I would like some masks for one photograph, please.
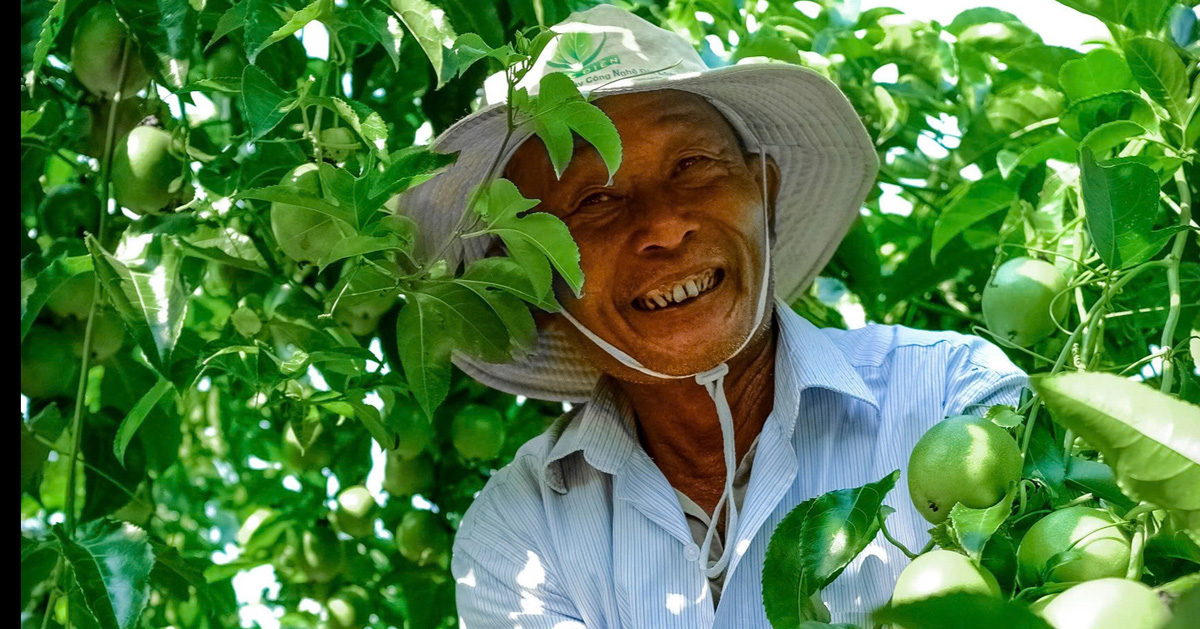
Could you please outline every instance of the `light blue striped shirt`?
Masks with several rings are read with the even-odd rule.
[[[715,610],[699,552],[673,488],[638,442],[628,401],[608,376],[600,379],[589,402],[565,414],[545,433],[523,445],[511,463],[495,473],[465,515],[455,538],[452,564],[461,626],[465,629],[508,628],[662,628],[673,627],[770,628],[761,603],[763,559],[772,531],[798,503],[831,490],[860,486],[906,466],[909,452],[926,429],[946,416],[964,413],[982,414],[991,404],[1015,404],[1028,378],[997,347],[980,338],[951,332],[926,332],[900,326],[872,325],[854,330],[819,329],[781,304],[774,315],[780,329],[775,360],[774,406],[762,429],[736,535],[729,542],[737,545]],[[871,610],[886,602],[907,558],[879,536],[821,595],[834,620],[867,626]],[[885,502],[897,510],[888,519],[889,532],[913,549],[927,542],[929,525],[910,504],[904,475]]]

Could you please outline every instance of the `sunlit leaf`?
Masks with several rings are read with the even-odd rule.
[[[1082,193],[1087,213],[1087,224],[1097,252],[1110,268],[1119,269],[1135,265],[1150,259],[1165,245],[1174,230],[1153,230],[1158,211],[1158,176],[1148,167],[1135,162],[1117,162],[1107,166],[1097,163],[1089,149],[1081,150],[1081,173]]]
[[[73,539],[60,527],[55,527],[53,532],[61,545],[64,556],[73,568],[76,580],[85,598],[86,605],[103,629],[129,629],[135,626],[149,598],[149,576],[154,564],[154,555],[145,531],[126,523],[98,519],[82,526]]]

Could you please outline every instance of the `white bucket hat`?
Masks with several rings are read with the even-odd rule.
[[[806,288],[829,260],[854,221],[878,171],[874,145],[849,101],[831,81],[808,68],[782,63],[747,64],[709,69],[686,39],[612,5],[600,5],[571,15],[551,30],[564,34],[552,39],[519,85],[535,95],[542,75],[564,71],[585,95],[598,96],[666,89],[685,91],[702,96],[725,116],[751,152],[766,152],[780,167],[780,184],[775,203],[775,293],[786,301]],[[397,208],[420,225],[419,253],[428,256],[455,229],[471,191],[483,181],[507,131],[504,102],[491,102],[443,132],[430,146],[433,151],[460,154],[454,166],[402,195]],[[488,363],[455,351],[454,364],[485,385],[513,394],[542,400],[580,402],[588,400],[600,375],[565,334],[543,327],[532,351],[511,363]],[[452,268],[483,257],[491,244],[489,238],[456,239],[444,254]],[[529,131],[515,133],[501,162],[502,166],[533,131]]]
[[[603,4],[573,15],[551,29],[563,34],[551,41],[519,85],[534,95],[544,74],[564,71],[584,93],[597,96],[665,89],[687,91],[705,98],[729,120],[749,151],[761,153],[764,266],[752,331],[726,360],[701,373],[680,376],[657,373],[585,327],[564,308],[560,314],[600,348],[629,368],[663,379],[694,378],[714,402],[722,432],[725,485],[700,549],[709,579],[722,574],[731,560],[733,544],[726,543],[720,557],[712,561],[709,552],[724,506],[727,540],[738,533],[738,509],[732,497],[736,462],[733,417],[722,386],[729,360],[745,347],[765,316],[771,272],[775,273],[776,292],[785,297],[805,288],[828,261],[854,220],[878,170],[877,158],[870,138],[850,103],[834,84],[815,72],[793,65],[765,64],[708,69],[687,40],[621,9]],[[448,129],[431,145],[435,151],[460,154],[454,166],[402,196],[399,207],[422,227],[421,253],[429,255],[430,244],[444,242],[466,208],[467,197],[484,179],[508,131],[502,103],[491,103]],[[542,399],[581,402],[588,400],[600,376],[568,337],[550,328],[542,328],[534,351],[506,364],[488,363],[455,351],[453,362],[478,381],[509,393]],[[766,158],[769,153],[780,167],[781,179],[775,205],[775,239],[772,243],[767,207]],[[491,243],[483,239],[457,240],[458,250],[451,250],[448,261],[469,263],[483,256]],[[506,147],[503,164],[531,133],[523,134]],[[772,256],[780,262],[772,268]]]

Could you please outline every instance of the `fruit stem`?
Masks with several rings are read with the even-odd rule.
[[[99,274],[93,271],[93,294],[86,322],[80,362],[81,366],[72,422],[72,445],[70,453],[65,505],[65,521],[68,534],[73,537],[76,529],[76,477],[82,438],[82,413],[88,378],[89,362],[93,337],[95,315],[101,296]],[[120,71],[118,75],[118,89],[114,94],[111,102],[104,150],[101,163],[101,197],[103,201],[100,210],[97,236],[101,243],[104,239],[107,209],[110,203],[110,183],[112,154],[115,137],[115,127],[118,116],[118,107],[124,95],[124,88],[129,65],[131,40],[126,38],[123,47]]]
[[[1139,581],[1143,568],[1143,558],[1146,538],[1147,518],[1151,515],[1147,512],[1142,512],[1136,516],[1136,526],[1131,543],[1130,559],[1125,577],[1127,579],[1135,581]]]
[[[1188,233],[1188,229],[1191,219],[1191,193],[1185,173],[1182,167],[1175,171],[1174,179],[1177,186],[1180,199],[1179,210],[1179,224],[1181,229],[1175,236],[1171,251],[1165,259],[1168,263],[1167,276],[1169,295],[1169,310],[1160,341],[1160,346],[1164,352],[1160,388],[1161,392],[1170,393],[1174,383],[1174,363],[1167,348],[1173,347],[1172,340],[1179,320],[1182,303],[1180,288],[1180,267]]]
[[[886,540],[911,559],[915,559],[919,553],[914,553],[910,550],[902,543],[894,538],[888,531],[886,525],[884,517],[879,516],[878,519],[880,531]],[[932,544],[933,540],[931,539],[929,543]]]

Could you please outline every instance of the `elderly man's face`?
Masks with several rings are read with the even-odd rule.
[[[604,162],[590,145],[577,143],[575,154],[560,181],[556,178],[543,144],[535,137],[524,143],[514,155],[505,172],[526,197],[542,200],[536,211],[550,212],[565,222],[579,247],[585,279],[582,297],[576,300],[558,279],[555,290],[562,305],[585,326],[652,369],[675,376],[699,372],[727,358],[751,331],[763,269],[762,167],[758,155],[743,155],[732,128],[712,105],[697,95],[671,90],[609,96],[595,102],[613,121],[622,139],[623,161],[610,186]],[[644,381],[646,377],[624,367],[590,342],[563,318],[555,315],[548,324],[563,326],[601,370],[627,380]],[[778,169],[768,159],[767,188],[772,201],[778,185]]]

